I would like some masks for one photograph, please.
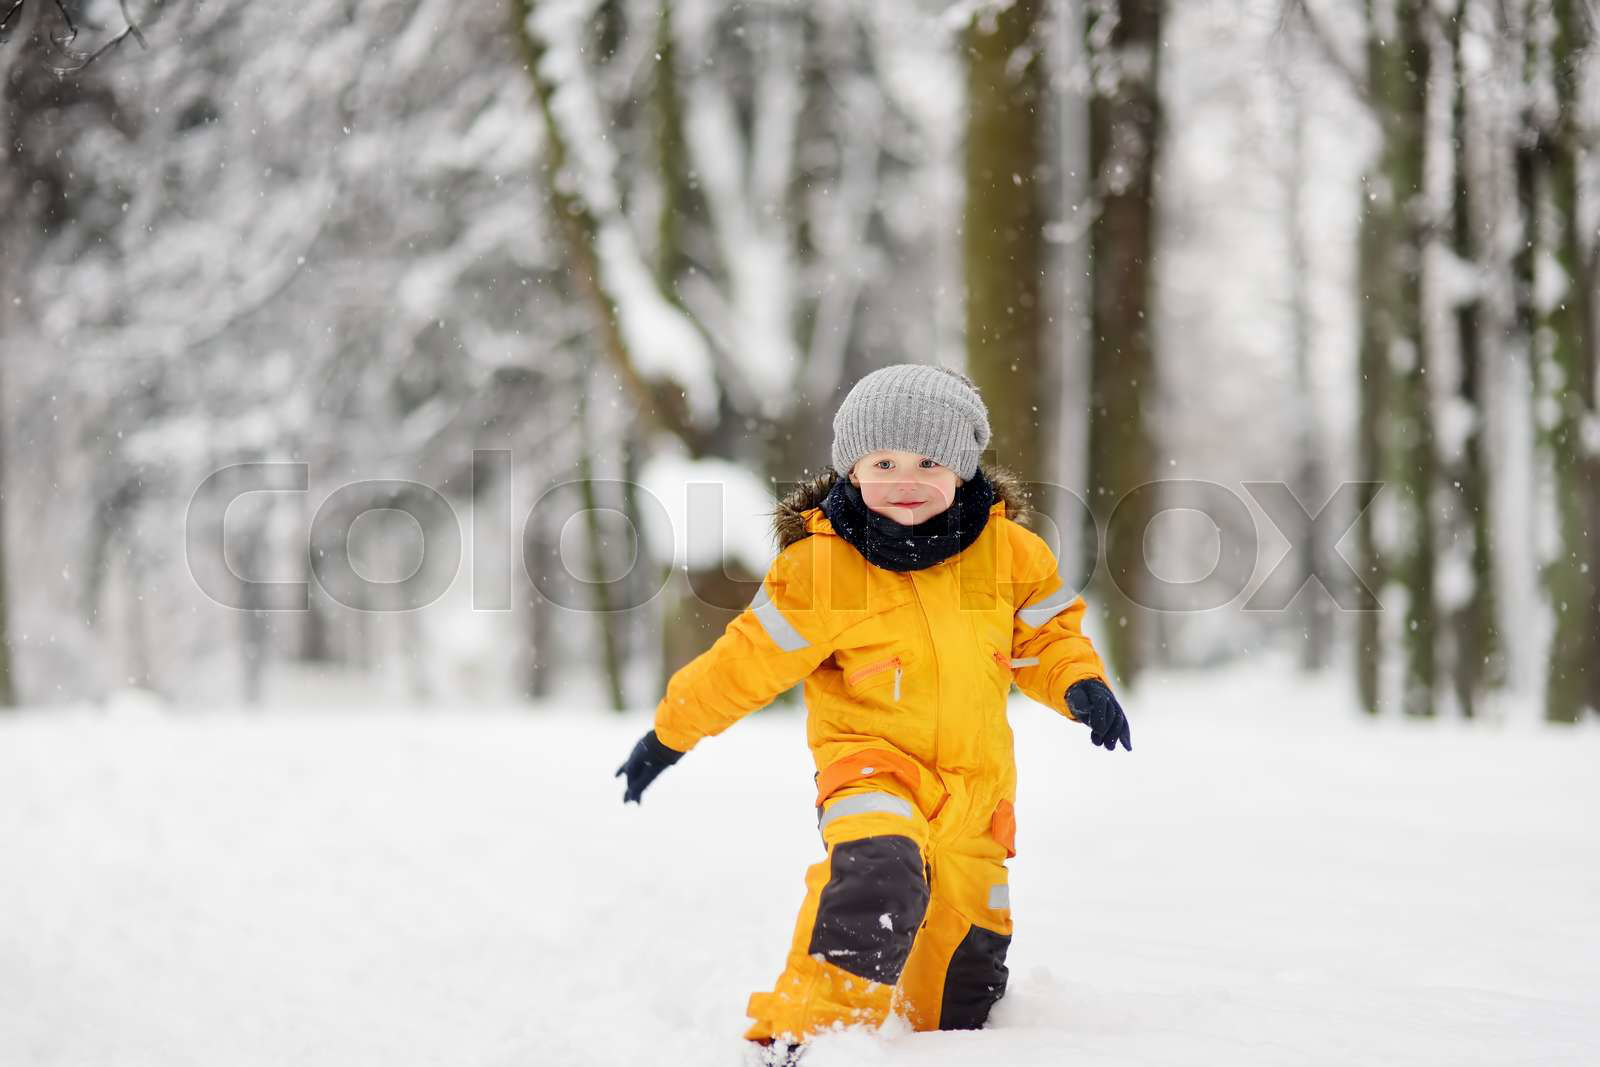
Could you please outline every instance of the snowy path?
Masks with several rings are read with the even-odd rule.
[[[795,715],[762,714],[707,744],[657,782],[642,809],[623,808],[610,774],[646,721],[571,714],[306,714],[113,720],[35,712],[0,723],[0,1063],[10,1067],[230,1067],[738,1065],[745,996],[776,976],[807,866],[819,853],[809,802],[810,768]],[[1092,750],[1079,728],[1018,697],[1013,707],[1022,765],[1011,991],[986,1033],[831,1037],[818,1044],[808,1066],[886,1065],[1594,1064],[1600,1053],[1600,729],[1563,734],[1347,722],[1314,706],[1284,710],[1284,688],[1241,681],[1152,687],[1133,710],[1134,753]],[[1224,712],[1230,699],[1256,706],[1247,716]]]

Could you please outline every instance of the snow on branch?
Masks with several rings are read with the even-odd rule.
[[[584,37],[595,16],[595,0],[527,0],[524,30],[533,48],[532,74],[546,113],[559,166],[552,176],[553,189],[586,216],[582,225],[596,263],[597,284],[621,334],[622,350],[613,354],[629,364],[624,368],[651,382],[668,382],[682,390],[691,420],[704,427],[716,419],[720,394],[708,345],[697,325],[660,292],[623,214],[616,184],[617,160],[584,59]]]
[[[796,336],[799,270],[786,209],[805,97],[801,81],[804,66],[803,7],[776,4],[755,21],[748,44],[759,57],[753,86],[749,136],[744,136],[729,87],[713,62],[715,26],[723,6],[708,0],[682,0],[672,6],[672,34],[689,82],[683,130],[695,173],[701,183],[718,252],[727,273],[727,293],[712,293],[703,285],[694,288],[701,301],[718,318],[725,351],[739,386],[749,392],[765,417],[779,417],[794,406],[803,358]]]
[[[654,558],[672,561],[674,568],[706,571],[722,565],[726,561],[739,561],[750,574],[764,574],[774,558],[771,527],[775,500],[771,488],[743,465],[720,459],[695,460],[664,452],[653,455],[640,469],[640,487],[661,506],[644,509],[641,515],[646,539],[652,546]]]
[[[75,74],[82,71],[103,55],[113,50],[129,37],[133,37],[142,48],[148,48],[148,42],[139,24],[129,11],[126,0],[118,0],[125,28],[90,52],[79,51],[72,48],[79,34],[79,28],[72,18],[63,0],[52,0],[52,5],[65,28],[65,33],[51,33],[48,38],[52,45],[71,60],[70,65],[51,67],[57,75]],[[0,35],[4,34],[14,19],[24,8],[27,0],[14,0],[0,14]]]

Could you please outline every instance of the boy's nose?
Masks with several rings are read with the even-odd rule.
[[[899,500],[914,501],[920,501],[928,499],[935,495],[935,489],[921,482],[900,482],[891,484],[891,495]]]

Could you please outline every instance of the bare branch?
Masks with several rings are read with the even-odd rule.
[[[1352,62],[1343,55],[1317,14],[1306,0],[1286,0],[1276,33],[1282,35],[1294,19],[1299,19],[1326,62],[1337,71],[1351,93],[1369,110],[1379,113],[1371,97],[1364,77]]]
[[[148,48],[148,42],[142,30],[128,9],[127,0],[119,0],[119,5],[126,24],[122,31],[90,52],[77,51],[72,47],[79,34],[79,29],[72,19],[63,0],[55,0],[54,6],[65,27],[65,33],[54,32],[49,35],[50,43],[70,60],[67,64],[50,64],[50,69],[58,76],[79,73],[99,58],[117,47],[125,39],[131,35],[143,48]],[[0,21],[1,32],[11,19],[24,5],[27,0],[15,0]]]
[[[78,34],[78,29],[65,5],[64,0],[55,0],[55,6],[63,21],[67,25],[69,32],[69,36],[68,41],[75,40]]]
[[[26,0],[15,0],[0,19],[0,33],[3,33],[13,17],[23,8]]]
[[[125,33],[131,33],[143,48],[148,48],[148,43],[138,25],[129,13],[126,0],[119,0],[119,5],[123,15],[127,29]]]
[[[82,71],[103,55],[113,50],[125,39],[130,36],[134,36],[142,46],[148,47],[143,35],[130,23],[123,31],[88,55],[83,60],[72,72]]]
[[[77,38],[78,30],[62,0],[54,0],[54,6],[68,30],[66,37],[56,37],[52,35],[52,42],[63,48]],[[4,32],[11,20],[25,5],[26,0],[16,0],[0,20],[0,32]]]

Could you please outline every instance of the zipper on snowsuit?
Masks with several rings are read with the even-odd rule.
[[[1009,673],[1013,673],[1017,669],[1029,666],[1037,665],[1040,661],[1039,657],[1010,658],[998,650],[991,650],[991,655],[998,665]]]
[[[931,765],[934,775],[938,778],[939,768],[938,756],[940,724],[943,696],[940,690],[940,676],[937,646],[924,602],[914,577],[907,575],[906,580],[910,586],[923,623],[930,657],[929,671],[935,687],[933,737]]]
[[[899,702],[901,695],[901,684],[903,668],[900,656],[895,656],[888,659],[869,664],[848,674],[845,679],[848,684],[854,686],[864,679],[892,667],[894,671],[893,690],[893,700]]]

